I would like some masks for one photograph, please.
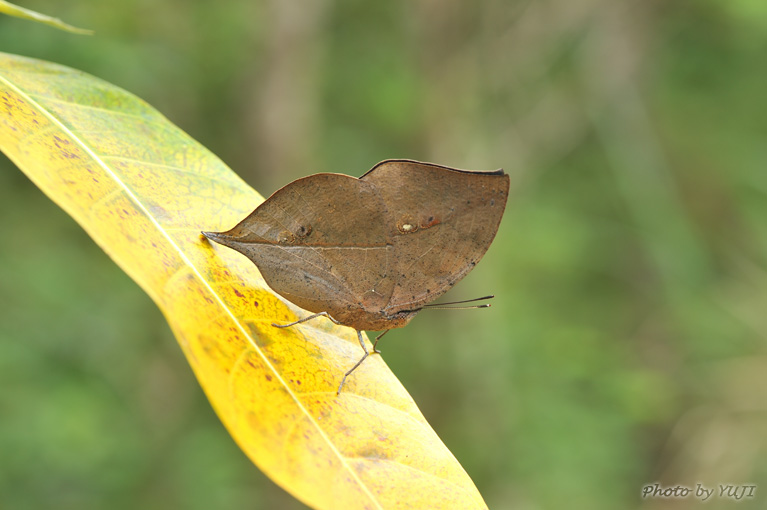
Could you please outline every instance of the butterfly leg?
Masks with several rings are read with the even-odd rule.
[[[299,320],[286,324],[279,325],[281,324],[272,323],[272,326],[280,328],[285,328],[299,324],[316,318],[321,316],[325,316],[334,323],[338,325],[341,324],[326,312],[319,312]]]
[[[373,346],[373,352],[379,354],[382,352],[376,348],[378,342],[384,335],[390,331],[391,330],[385,330],[376,337]]]
[[[339,386],[337,391],[337,395],[340,395],[341,390],[343,387],[347,378],[354,370],[358,368],[369,355],[370,353],[367,349],[362,338],[361,331],[357,331],[358,340],[364,352],[364,354],[360,360],[349,370],[345,373]]]

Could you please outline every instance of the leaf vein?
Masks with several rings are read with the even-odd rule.
[[[79,136],[43,105],[6,78],[0,75],[0,80],[27,100],[31,105],[35,105],[44,116],[59,126],[61,130],[69,135],[114,181],[118,186],[122,188],[128,197],[155,227],[161,236],[165,238],[181,260],[188,266],[196,277],[218,302],[219,306],[225,310],[242,334],[253,347],[265,364],[282,384],[299,409],[310,421],[330,448],[343,464],[364,492],[378,508],[382,508],[380,503],[347,462],[337,447],[322,429],[297,395],[278,372],[266,355],[258,346],[242,323],[235,315],[187,255],[152,214],[150,210],[110,166]],[[51,99],[61,103],[76,104],[68,101]],[[123,113],[97,108],[115,114]],[[133,116],[145,119],[149,117]]]

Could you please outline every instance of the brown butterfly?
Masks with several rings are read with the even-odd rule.
[[[239,251],[256,264],[268,285],[280,295],[314,315],[290,324],[273,326],[286,327],[323,315],[335,322],[355,329],[365,355],[344,376],[338,388],[339,394],[347,378],[370,354],[362,339],[361,330],[385,330],[376,341],[390,329],[403,327],[425,306],[446,292],[478,263],[496,235],[507,201],[510,177],[501,170],[485,172],[460,170],[438,165],[408,160],[385,160],[359,178],[333,173],[321,173],[295,180],[277,191],[230,231],[220,233],[202,232],[207,238]]]

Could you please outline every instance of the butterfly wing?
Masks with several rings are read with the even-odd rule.
[[[384,310],[388,316],[400,311],[418,309],[442,295],[471,270],[486,252],[498,229],[508,197],[509,177],[502,170],[491,172],[474,172],[405,160],[389,160],[379,164],[359,179],[374,186],[384,208],[381,213],[385,224],[385,232],[394,248],[393,285],[390,298]]]
[[[205,233],[209,238],[243,253],[255,263],[272,289],[300,307],[313,312],[327,312],[341,323],[356,329],[386,329],[404,325],[421,307],[440,296],[468,273],[483,256],[496,234],[508,197],[509,177],[501,171],[473,172],[406,160],[383,161],[359,179],[340,174],[316,174],[294,181],[276,192],[234,228],[224,233]]]
[[[380,214],[382,204],[373,186],[348,175],[322,173],[296,180],[277,191],[233,229],[213,239],[243,253],[257,265],[268,285],[279,294],[300,307],[313,312],[326,312],[343,324],[359,329],[369,329],[370,315],[377,317],[392,293],[393,282],[388,278],[393,264],[393,247],[388,241]]]

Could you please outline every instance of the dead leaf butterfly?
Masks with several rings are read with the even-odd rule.
[[[475,267],[495,237],[506,205],[509,188],[509,176],[501,170],[484,172],[463,170],[408,160],[388,160],[380,163],[359,178],[333,173],[321,173],[295,180],[277,191],[231,230],[222,233],[202,232],[207,238],[239,251],[256,264],[268,285],[278,294],[314,315],[293,323],[275,326],[288,327],[323,314],[335,322],[355,329],[365,355],[345,375],[338,388],[339,394],[347,378],[370,354],[362,339],[361,330],[388,330],[404,326],[425,306],[443,294]]]

